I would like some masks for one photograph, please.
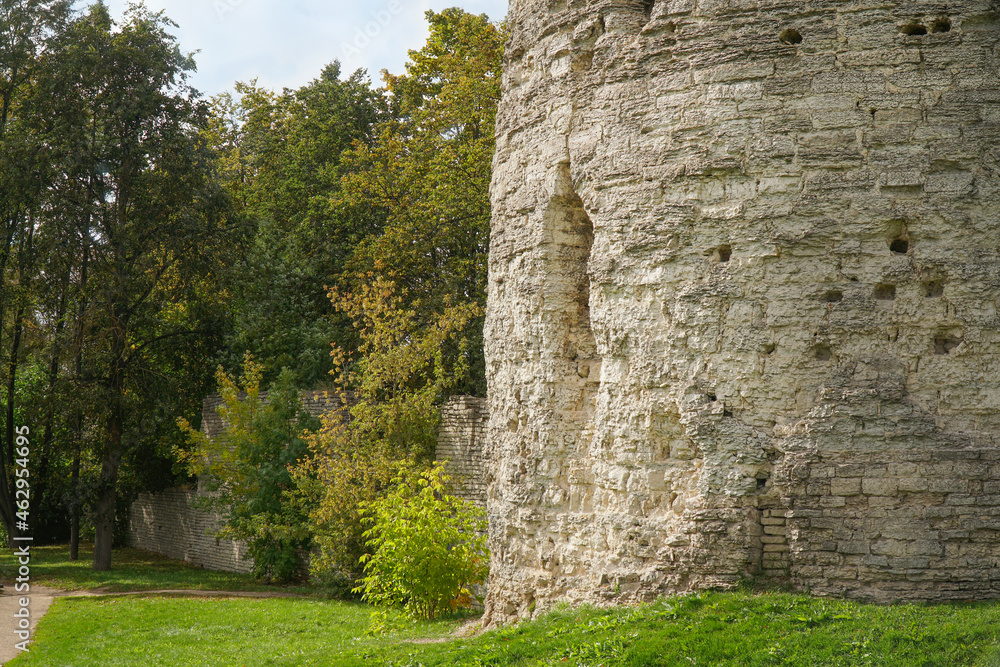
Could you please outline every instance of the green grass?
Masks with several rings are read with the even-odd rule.
[[[411,625],[407,630],[387,637],[374,638],[365,635],[371,610],[361,604],[309,599],[183,599],[175,597],[68,599],[57,600],[39,626],[32,649],[9,663],[13,666],[80,667],[172,666],[183,667],[222,666],[339,666],[377,664],[385,656],[395,659],[406,657],[406,639],[441,636],[456,627],[458,620]]]
[[[113,553],[113,569],[109,572],[95,572],[92,568],[92,544],[81,544],[79,561],[70,562],[68,545],[36,547],[31,548],[31,583],[66,590],[102,589],[110,592],[167,589],[221,590],[230,591],[270,591],[309,592],[314,590],[307,587],[285,587],[261,585],[248,575],[210,571],[158,555],[127,548],[115,549]],[[12,551],[4,549],[0,551],[0,581],[10,584],[16,575],[17,568]]]
[[[469,643],[428,648],[392,665],[571,665],[639,667],[702,665],[751,667],[776,665],[803,666],[994,667],[1000,664],[1000,603],[879,606],[785,594],[715,593],[668,599],[651,605],[607,610],[589,608],[559,610],[533,623],[502,630]]]
[[[776,665],[799,666],[1000,667],[1000,603],[879,606],[785,594],[756,594],[736,592],[672,598],[641,607],[560,609],[536,621],[467,639],[430,644],[412,643],[416,637],[444,637],[461,622],[456,619],[406,626],[405,630],[382,638],[365,635],[370,609],[354,603],[303,599],[248,599],[111,598],[58,600],[40,625],[33,650],[8,664],[15,666],[238,666],[301,665],[413,667],[452,666],[680,667],[693,665],[754,667]]]
[[[59,599],[40,623],[32,650],[8,664],[60,667],[284,666],[293,665],[415,667],[419,666],[522,667],[558,666],[577,667],[779,666],[1000,667],[1000,603],[877,606],[782,593],[733,592],[678,597],[636,607],[559,609],[537,620],[470,639],[449,639],[441,643],[415,643],[416,638],[445,638],[464,620],[457,618],[428,623],[400,623],[395,633],[375,638],[367,634],[371,609],[362,605],[314,598],[274,599],[194,599],[169,596]],[[89,547],[81,550],[81,561],[69,564],[66,546],[33,548],[32,583],[70,590],[102,588],[109,591],[169,589],[272,591],[290,589],[257,585],[249,576],[207,571],[155,555],[127,549],[116,550],[111,573],[92,572]],[[5,550],[0,553],[0,576],[9,582],[14,573],[14,558]]]

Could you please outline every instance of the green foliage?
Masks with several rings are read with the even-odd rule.
[[[298,572],[298,552],[310,545],[306,516],[291,494],[295,486],[289,470],[307,454],[307,446],[302,434],[318,427],[319,421],[304,411],[289,372],[282,372],[265,399],[261,397],[260,380],[263,368],[247,354],[242,381],[239,385],[220,368],[216,376],[223,401],[218,411],[225,424],[223,433],[213,440],[183,419],[177,421],[191,444],[190,450],[176,450],[191,474],[198,475],[213,494],[206,500],[223,511],[227,524],[220,536],[246,541],[256,576],[264,580],[286,581],[295,578]]]
[[[395,476],[401,460],[414,465],[432,460],[440,417],[439,406],[442,395],[469,371],[460,365],[450,366],[442,350],[462,332],[469,321],[480,313],[475,303],[450,304],[429,325],[414,309],[406,308],[396,286],[382,278],[375,278],[348,297],[332,292],[335,307],[350,315],[361,340],[357,359],[350,363],[344,350],[334,350],[335,367],[340,371],[337,381],[349,410],[326,414],[320,431],[309,437],[311,457],[295,469],[296,480],[310,510],[310,523],[319,551],[312,560],[313,573],[333,584],[352,577],[360,557],[366,552],[358,507],[379,498]]]
[[[45,372],[45,392],[51,402],[32,430],[49,456],[48,475],[71,468],[70,504],[92,500],[98,546],[94,567],[109,569],[116,514],[137,490],[152,488],[174,480],[165,456],[178,435],[172,414],[191,412],[212,369],[208,359],[219,340],[217,275],[238,251],[243,232],[214,176],[211,157],[199,134],[208,110],[185,81],[194,64],[169,33],[174,23],[136,3],[119,22],[113,20],[106,5],[99,3],[52,25],[43,48],[39,48],[9,113],[7,138],[0,163],[0,183],[22,182],[20,216],[31,224],[7,226],[1,248],[18,247],[16,266],[7,264],[8,255],[0,248],[0,281],[5,286],[16,280],[19,294],[0,289],[0,315],[15,312],[10,357],[17,359],[17,342]],[[74,471],[98,468],[89,494],[76,481]],[[12,4],[56,9],[59,3],[26,1]],[[17,362],[8,376],[8,398],[13,395]]]
[[[377,605],[402,605],[413,617],[431,619],[447,611],[470,605],[473,599],[470,587],[483,582],[488,574],[485,512],[471,503],[451,495],[448,488],[449,479],[440,464],[428,470],[418,471],[403,469],[393,488],[383,497],[362,507],[363,522],[371,526],[364,534],[373,553],[362,557],[366,575],[357,590],[368,601]]]
[[[234,350],[250,350],[268,368],[291,368],[300,387],[311,386],[325,376],[331,368],[328,352],[331,338],[345,345],[348,336],[346,323],[330,309],[325,286],[336,285],[344,264],[362,238],[378,230],[381,216],[362,207],[330,202],[340,188],[342,153],[353,144],[370,142],[373,125],[385,117],[385,105],[380,92],[372,89],[361,70],[342,80],[339,62],[325,67],[319,78],[298,90],[275,94],[253,84],[236,84],[237,98],[226,94],[214,99],[211,123],[204,136],[218,152],[220,173],[228,191],[243,213],[257,225],[253,243],[229,277],[235,304],[229,347]],[[239,360],[229,358],[227,364],[235,368]]]
[[[295,471],[301,491],[311,505],[310,521],[320,552],[313,560],[314,574],[329,580],[350,579],[361,556],[367,552],[358,507],[378,499],[391,482],[400,460],[420,466],[433,458],[441,402],[449,393],[482,393],[485,388],[482,341],[489,211],[488,188],[493,145],[493,120],[498,97],[502,31],[487,20],[456,9],[428,15],[432,33],[424,49],[412,52],[407,76],[386,78],[393,116],[375,125],[373,141],[356,144],[341,157],[341,185],[326,198],[331,211],[351,211],[380,221],[357,238],[357,246],[329,293],[335,309],[351,327],[334,338],[333,370],[340,393],[351,398],[349,413],[330,415],[321,431],[310,439],[312,457]]]
[[[343,156],[345,175],[337,199],[344,205],[386,213],[381,232],[366,237],[358,246],[346,269],[343,292],[358,290],[375,274],[395,283],[407,309],[426,315],[424,321],[430,327],[447,300],[472,303],[484,311],[490,212],[489,189],[494,142],[494,123],[499,94],[504,31],[486,18],[452,8],[438,13],[429,11],[430,36],[424,48],[411,52],[405,76],[385,75],[387,91],[393,103],[393,117],[377,126],[373,144],[359,145]],[[441,351],[453,361],[461,356],[470,373],[455,383],[454,392],[485,395],[485,372],[482,349],[482,316],[470,319],[454,342]]]

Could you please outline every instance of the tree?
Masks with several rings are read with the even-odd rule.
[[[366,551],[359,508],[380,498],[398,471],[401,460],[418,467],[433,459],[440,416],[438,404],[454,383],[468,374],[468,367],[451,366],[442,352],[479,313],[478,306],[471,303],[449,304],[432,324],[404,305],[406,298],[392,282],[374,276],[369,284],[347,297],[331,292],[334,306],[350,315],[361,339],[356,359],[350,359],[343,349],[334,350],[336,368],[340,371],[337,381],[350,413],[331,413],[324,416],[322,429],[308,438],[312,455],[293,470],[310,512],[310,524],[318,550],[312,561],[313,573],[333,582],[352,576],[360,558]],[[465,355],[456,356],[460,365]]]
[[[9,480],[5,466],[13,462],[15,446],[15,417],[18,374],[24,355],[25,332],[30,328],[32,288],[37,277],[41,254],[35,243],[35,215],[46,181],[37,177],[36,147],[26,130],[22,108],[31,92],[33,74],[53,35],[63,27],[68,17],[71,3],[67,1],[17,0],[0,0],[0,237],[0,347],[0,356],[4,361],[3,441],[0,447],[0,519],[9,537],[15,536],[13,480]],[[10,335],[5,336],[8,323]]]
[[[286,581],[297,577],[299,569],[298,553],[309,547],[310,541],[304,512],[291,496],[295,487],[289,468],[305,457],[308,451],[304,436],[305,432],[318,430],[319,421],[304,411],[290,371],[283,372],[264,399],[261,395],[260,384],[263,368],[247,354],[242,382],[238,384],[220,368],[217,372],[218,387],[224,402],[218,411],[225,425],[223,433],[214,440],[182,419],[178,421],[191,446],[187,451],[177,450],[190,473],[197,476],[214,495],[208,496],[208,504],[223,510],[226,526],[219,536],[246,541],[254,564],[254,575],[263,580]]]
[[[489,212],[488,192],[503,35],[487,18],[454,9],[427,13],[432,33],[424,49],[411,52],[406,76],[385,75],[393,117],[379,124],[373,145],[357,144],[343,156],[341,187],[328,195],[332,206],[379,212],[384,218],[379,231],[365,237],[351,256],[337,287],[329,292],[336,310],[350,317],[354,345],[335,345],[333,360],[338,388],[354,397],[349,417],[330,415],[321,431],[309,438],[313,456],[295,470],[298,481],[311,506],[310,519],[319,553],[313,560],[314,572],[327,576],[351,576],[361,555],[367,552],[358,507],[376,501],[388,488],[401,463],[422,467],[433,459],[441,401],[449,394],[463,392],[483,393],[485,386],[482,339]]]
[[[99,428],[95,455],[100,465],[95,504],[94,569],[109,570],[120,467],[150,442],[150,435],[172,421],[157,391],[178,378],[167,371],[198,367],[192,362],[202,339],[215,333],[205,327],[200,305],[212,291],[210,281],[229,249],[241,244],[240,230],[228,213],[228,199],[214,181],[210,157],[198,134],[207,117],[207,107],[185,81],[194,61],[183,55],[166,29],[173,24],[163,16],[132,5],[118,27],[103,4],[96,4],[57,37],[41,62],[32,109],[57,185],[49,190],[61,220],[79,230],[88,279],[78,301],[87,307],[79,313],[80,372],[79,385],[93,397],[87,411]]]
[[[494,123],[500,88],[504,32],[484,15],[476,16],[455,8],[427,13],[431,36],[420,51],[411,51],[406,75],[396,76],[383,72],[392,104],[393,118],[379,125],[374,146],[359,145],[344,157],[346,172],[340,193],[334,195],[341,203],[386,212],[382,232],[363,239],[347,266],[344,291],[360,288],[374,273],[394,282],[416,310],[426,314],[426,323],[432,323],[447,298],[485,306],[486,270],[490,216],[489,187],[494,146]],[[454,386],[454,392],[485,395],[485,369],[482,348],[482,318],[471,319],[457,341],[465,341],[462,352],[472,373]],[[457,345],[444,351],[451,356],[459,353]]]
[[[230,193],[257,227],[253,246],[233,272],[232,287],[236,302],[230,347],[235,353],[250,350],[267,369],[291,368],[300,386],[311,386],[325,378],[331,367],[328,352],[331,337],[343,343],[350,327],[331,310],[325,287],[338,284],[343,265],[359,241],[379,228],[379,216],[362,208],[331,203],[331,194],[339,190],[342,153],[354,144],[371,142],[373,126],[385,117],[385,103],[379,91],[373,90],[360,70],[342,80],[339,62],[334,62],[306,87],[277,94],[258,88],[255,83],[237,85],[238,100],[226,94],[215,99],[209,138],[221,154],[221,170]],[[228,362],[232,368],[239,364],[235,355]]]

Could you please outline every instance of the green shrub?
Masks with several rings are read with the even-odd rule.
[[[245,541],[254,564],[254,573],[260,580],[282,582],[298,579],[300,570],[298,554],[312,546],[307,521],[307,510],[294,492],[296,487],[289,469],[306,456],[308,449],[304,436],[319,427],[319,421],[304,410],[290,371],[284,370],[265,398],[261,398],[260,381],[263,369],[248,353],[244,360],[245,374],[240,385],[219,368],[217,378],[223,402],[218,411],[225,424],[222,434],[213,440],[184,420],[177,421],[189,440],[189,449],[175,452],[191,474],[198,475],[212,494],[202,499],[206,505],[221,510],[226,524],[217,536]]]
[[[364,534],[373,553],[361,557],[366,575],[356,590],[368,601],[377,605],[401,605],[413,617],[431,619],[445,612],[472,605],[471,587],[485,580],[488,573],[485,514],[482,509],[449,493],[447,487],[450,480],[439,463],[428,470],[402,470],[394,485],[384,497],[364,505],[361,509],[364,523],[371,526]]]

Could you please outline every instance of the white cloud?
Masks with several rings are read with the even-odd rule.
[[[155,11],[162,10],[180,26],[174,31],[184,52],[197,51],[198,72],[192,77],[192,84],[209,96],[230,89],[234,82],[257,78],[260,85],[279,90],[284,87],[297,88],[317,77],[324,65],[339,59],[346,74],[360,68],[366,69],[373,81],[378,82],[382,68],[401,74],[410,49],[420,49],[429,34],[424,14],[429,9],[438,11],[451,6],[460,6],[471,13],[486,14],[494,21],[503,20],[507,10],[507,0],[371,0],[367,2],[332,2],[324,0],[146,0],[146,6]],[[106,4],[116,19],[122,16],[128,0],[107,0]],[[78,8],[91,3],[79,2]]]

